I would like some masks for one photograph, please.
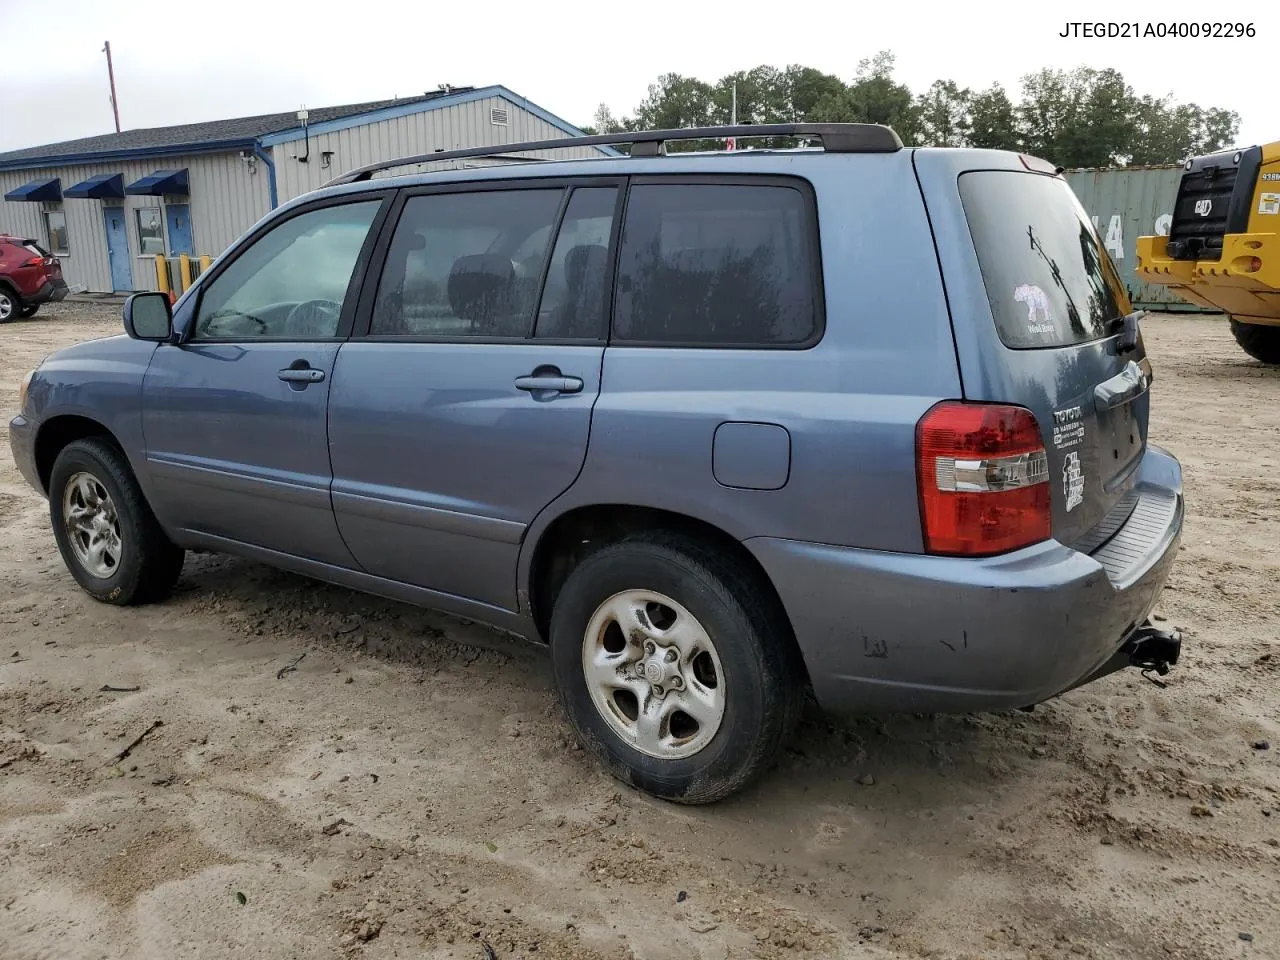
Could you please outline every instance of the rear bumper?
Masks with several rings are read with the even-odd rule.
[[[62,301],[69,293],[68,285],[62,280],[48,281],[39,288],[33,296],[23,298],[30,305]]]
[[[1089,555],[1051,540],[1001,557],[970,559],[897,554],[765,538],[745,541],[772,579],[787,610],[820,703],[833,712],[915,711],[960,712],[1025,706],[1043,701],[1101,674],[1156,603],[1178,551],[1184,512],[1180,465],[1168,452],[1150,446],[1137,473],[1138,507],[1112,539]]]

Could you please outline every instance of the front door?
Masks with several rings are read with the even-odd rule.
[[[515,609],[516,565],[521,537],[536,515],[575,481],[586,455],[592,409],[600,388],[612,229],[619,192],[616,181],[575,187],[540,184],[535,188],[423,194],[409,197],[403,205],[376,292],[368,291],[369,332],[342,345],[328,412],[334,508],[343,537],[361,566],[370,573],[505,609]]]
[[[169,242],[169,255],[176,257],[183,254],[190,255],[195,254],[189,204],[166,204],[165,210]]]
[[[156,351],[144,381],[144,431],[156,513],[174,527],[321,562],[350,567],[352,560],[336,528],[329,497],[331,477],[326,430],[326,413],[339,346],[349,330],[373,224],[384,199],[379,198],[311,207],[270,225],[205,284],[189,316],[176,319],[183,332],[182,345],[163,345]]]
[[[103,208],[105,230],[113,292],[128,292],[134,290],[125,222],[124,207],[108,206]]]

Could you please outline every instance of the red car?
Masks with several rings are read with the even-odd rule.
[[[42,303],[61,300],[67,296],[68,288],[63,278],[60,261],[33,240],[0,233],[0,324],[18,317],[26,318],[34,315]]]

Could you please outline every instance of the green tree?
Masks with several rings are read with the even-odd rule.
[[[820,115],[816,110],[817,105],[827,98],[838,99],[845,91],[846,85],[839,77],[811,68],[798,65],[789,65],[785,71],[789,102],[791,112],[789,118],[792,122],[828,122],[828,117]]]
[[[657,81],[649,86],[647,96],[636,108],[634,118],[638,129],[670,129],[703,126],[708,125],[713,105],[712,87],[703,81],[673,73],[660,75]]]
[[[961,89],[951,80],[938,80],[916,100],[916,113],[919,125],[918,143],[924,146],[955,147],[967,144],[970,124],[970,103],[972,96],[968,88]]]
[[[1017,109],[1024,148],[1029,152],[1066,167],[1095,167],[1115,165],[1127,157],[1134,130],[1132,120],[1134,93],[1117,71],[1082,67],[1071,71],[1044,69],[1023,78],[1022,100]]]
[[[968,142],[970,146],[992,149],[1009,150],[1021,150],[1021,136],[1018,127],[1015,107],[1002,87],[995,83],[992,87],[971,96],[969,103],[968,124]]]

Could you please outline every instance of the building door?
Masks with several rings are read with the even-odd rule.
[[[169,242],[169,255],[176,257],[183,254],[194,255],[195,251],[189,208],[189,204],[166,204],[165,208]]]
[[[104,219],[112,287],[113,291],[126,292],[134,289],[123,207],[109,206],[103,208]]]

